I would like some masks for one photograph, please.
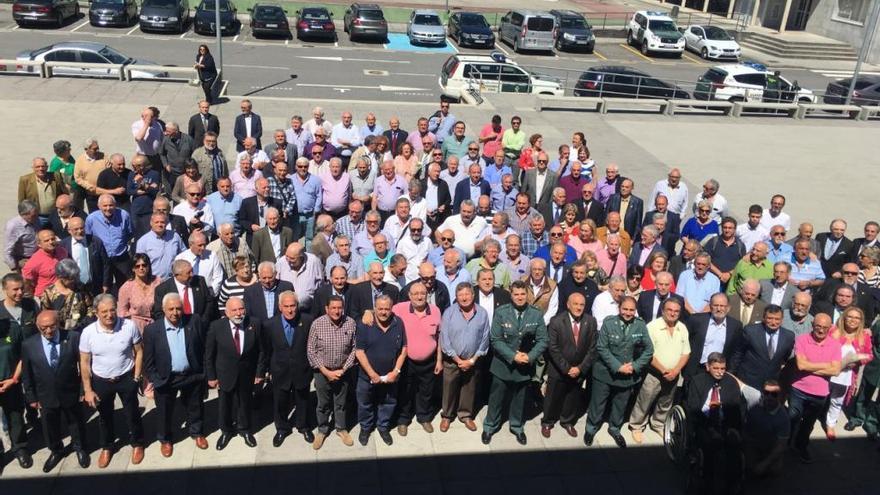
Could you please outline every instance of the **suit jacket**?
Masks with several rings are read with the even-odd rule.
[[[248,137],[244,114],[240,114],[236,116],[234,123],[234,136],[236,140],[236,150],[240,152],[245,150],[243,143],[244,139]],[[256,147],[262,149],[261,138],[263,129],[262,126],[261,117],[257,114],[252,112],[251,115],[252,119],[251,124],[251,135],[256,141]]]
[[[312,370],[308,361],[307,350],[308,336],[312,322],[312,317],[306,314],[298,313],[297,319],[294,323],[292,346],[287,343],[282,323],[282,315],[279,313],[262,324],[262,333],[265,357],[263,362],[267,364],[273,387],[281,390],[304,389],[308,390],[312,377]],[[261,376],[265,373],[266,369],[259,369],[257,375]]]
[[[502,288],[498,287],[493,287],[492,291],[494,299],[494,309],[497,310],[500,306],[511,303],[511,299],[510,295],[508,291]],[[479,305],[481,298],[481,292],[479,288],[475,288],[475,302]]]
[[[791,281],[786,286],[780,306],[785,310],[791,309],[793,296],[800,291]],[[760,295],[760,299],[769,305],[773,295],[774,286],[772,280],[759,280],[761,290]]]
[[[762,322],[764,309],[767,307],[767,303],[759,298],[754,303],[750,319],[748,322],[740,321],[744,328],[745,327],[751,324],[758,324]],[[739,294],[735,294],[728,297],[730,305],[729,315],[735,319],[740,320],[742,306],[742,302]]]
[[[394,132],[390,129],[383,132],[383,136],[388,140],[388,150],[396,157],[400,152],[400,146],[407,140],[408,136],[408,132],[401,129],[397,131],[398,135],[396,145],[397,149],[392,148],[392,132]]]
[[[692,377],[705,370],[700,363],[711,317],[711,313],[698,313],[690,316],[686,324],[688,330],[691,352],[689,360],[685,367],[684,377]],[[725,320],[726,335],[722,353],[726,357],[729,366],[732,361],[734,351],[739,347],[743,326],[737,319],[727,316]]]
[[[254,388],[254,380],[258,368],[265,369],[262,339],[262,330],[260,322],[247,318],[243,322],[241,327],[244,331],[241,355],[236,351],[231,328],[230,320],[224,317],[211,323],[206,339],[205,364],[206,380],[219,380],[219,389],[225,392],[235,391],[240,385],[246,394]]]
[[[193,314],[199,316],[202,321],[207,322],[212,320],[214,304],[205,280],[202,276],[194,275],[190,281],[190,287],[192,288],[193,298],[190,302],[192,306]],[[171,277],[158,285],[155,290],[154,301],[152,312],[152,317],[156,322],[165,317],[162,308],[162,300],[165,295],[169,293],[178,293],[174,277]]]
[[[866,243],[866,238],[858,238],[853,240],[850,259],[851,262],[858,263],[858,256],[863,247]],[[876,239],[872,245],[878,245]]]
[[[745,326],[738,348],[734,352],[732,363],[728,365],[729,371],[748,385],[759,390],[767,379],[778,379],[782,367],[789,358],[794,346],[795,334],[790,330],[781,327],[777,332],[775,354],[770,358],[766,338],[766,333],[763,323]]]
[[[440,310],[442,314],[451,304],[450,295],[445,284],[435,282],[434,287],[434,303]],[[408,284],[401,289],[398,302],[405,302],[409,301],[409,292],[412,284],[420,280],[415,280]]]
[[[720,387],[719,393],[722,413],[718,417],[722,424],[715,426],[724,429],[730,429],[741,430],[743,414],[742,407],[743,402],[739,385],[732,376],[724,375],[718,383]],[[709,373],[705,371],[694,376],[687,389],[686,403],[687,419],[699,428],[709,424],[711,419],[702,412],[702,408],[716,383],[714,379]]]
[[[289,142],[285,146],[286,158],[287,158],[286,162],[288,166],[288,170],[292,170],[295,171],[295,163],[299,155],[296,145]],[[279,147],[274,141],[265,146],[264,151],[271,160],[275,152]]]
[[[241,205],[236,215],[236,221],[239,227],[240,231],[245,232],[247,242],[249,246],[253,247],[253,236],[252,225],[260,226],[260,215],[258,201],[256,195],[242,200]],[[280,210],[281,206],[281,201],[276,198],[270,197],[266,197],[267,207],[274,207]]]
[[[644,268],[644,265],[640,265],[639,261],[643,251],[643,247],[641,242],[635,242],[632,247],[630,255],[627,261],[628,267],[637,266]],[[645,259],[646,265],[652,254],[658,252],[669,254],[667,250],[656,242],[651,249],[651,253]]]
[[[666,230],[661,234],[660,240],[660,244],[666,251],[671,257],[676,251],[676,245],[680,239],[680,235],[672,233]]]
[[[372,282],[368,280],[354,285],[349,291],[351,302],[350,300],[349,312],[345,314],[359,321],[365,310],[373,310],[372,287]],[[397,301],[399,297],[399,289],[384,281],[378,288],[382,294],[390,296],[393,301]]]
[[[247,315],[253,320],[262,321],[268,320],[278,312],[278,295],[287,290],[293,291],[293,287],[291,283],[283,280],[278,280],[274,289],[274,310],[272,315],[268,314],[261,284],[257,283],[247,287],[244,292],[243,297]]]
[[[625,216],[622,220],[622,227],[629,234],[632,239],[637,239],[642,226],[643,212],[643,200],[635,195],[631,195],[628,207],[626,211]],[[621,197],[618,192],[610,197],[606,205],[606,215],[610,212],[619,212],[621,204]]]
[[[36,174],[33,172],[20,177],[18,187],[18,203],[26,199],[34,201],[39,204],[36,178]],[[63,177],[60,172],[49,173],[51,186],[54,191],[55,196],[67,193],[68,189],[64,182]]]
[[[171,375],[172,365],[172,358],[166,335],[165,321],[164,316],[145,327],[143,336],[144,358],[144,373],[155,388],[160,389],[168,383]],[[205,342],[205,327],[201,319],[197,314],[183,316],[180,324],[183,328],[186,348],[186,355],[190,370],[187,373],[201,380],[204,372]]]
[[[579,222],[586,218],[591,219],[596,223],[597,227],[603,226],[605,221],[605,207],[598,201],[594,199],[590,201],[588,212],[587,210],[587,206],[584,201],[581,199],[575,202],[578,209],[577,220]]]
[[[594,280],[586,279],[582,285],[578,285],[574,280],[569,270],[557,286],[558,300],[558,309],[557,314],[562,313],[567,311],[567,302],[570,296],[575,293],[579,293],[583,295],[585,299],[585,312],[590,315],[593,302],[600,292]]]
[[[816,237],[819,253],[818,253],[822,268],[826,276],[830,278],[833,273],[841,271],[844,264],[850,261],[853,251],[853,244],[851,240],[845,236],[841,240],[833,254],[829,259],[825,259],[825,247],[830,237],[830,233],[819,233]]]
[[[452,196],[449,190],[448,184],[443,179],[438,179],[437,190],[437,200],[438,206],[442,205],[446,205],[446,211],[442,218],[437,220],[441,221],[451,214],[452,202]],[[422,194],[425,195],[427,190],[427,179],[421,180],[422,186]]]
[[[454,197],[452,208],[454,214],[458,214],[462,202],[467,199],[471,199],[470,188],[471,181],[468,177],[464,180],[459,181],[455,188]],[[480,195],[491,196],[491,185],[485,179],[481,179],[479,183]]]
[[[316,318],[325,314],[325,309],[330,297],[332,294],[332,285],[328,282],[323,282],[316,290],[313,299],[311,311],[311,315]],[[346,283],[346,284],[343,290],[344,308],[344,313],[349,314],[350,299],[349,292],[352,286],[351,284]]]
[[[269,261],[273,263],[277,261],[269,233],[268,227],[264,227],[255,233],[250,247],[255,259],[258,264],[265,261]],[[283,254],[288,245],[295,241],[292,230],[286,226],[281,228],[280,238],[281,248]]]
[[[27,403],[40,402],[43,408],[54,408],[75,406],[78,402],[81,392],[81,380],[79,370],[79,349],[80,333],[76,331],[69,331],[59,330],[59,361],[57,367],[53,370],[50,366],[43,348],[41,335],[33,335],[23,341],[21,350],[22,376],[22,385]]]
[[[564,220],[564,215],[562,211],[563,208],[559,208],[559,217],[557,222],[553,222],[553,210],[556,205],[551,201],[547,203],[539,204],[536,209],[539,211],[544,218],[545,222],[546,230],[549,231],[550,227]]]
[[[184,217],[177,215],[168,213],[169,220],[172,230],[178,234],[184,242],[187,242],[190,234],[189,226]]]
[[[596,358],[596,345],[598,334],[596,320],[591,315],[585,314],[581,318],[578,341],[575,343],[569,311],[565,311],[554,316],[547,327],[548,339],[547,359],[551,365],[547,367],[547,372],[550,377],[559,380],[572,380],[567,374],[570,367],[577,367],[580,371],[577,381],[581,381],[588,377],[591,368]]]
[[[876,290],[859,281],[856,285],[854,303],[858,307],[865,313],[865,324],[870,325],[877,313],[878,307],[878,302],[874,295]],[[843,280],[829,277],[826,280],[816,293],[813,300],[813,308],[815,309],[820,302],[827,302],[833,308],[835,293],[839,287],[843,285]]]
[[[53,208],[53,209],[49,216],[49,226],[59,239],[64,239],[70,236],[69,232],[67,230],[62,224],[61,218],[58,214],[58,210]],[[71,208],[76,208],[71,218],[76,217],[85,221],[87,215],[82,211],[71,204]]]
[[[667,222],[666,232],[670,232],[675,235],[680,237],[681,218],[680,215],[667,210],[666,214]],[[641,225],[653,225],[653,215],[658,212],[654,210],[646,212]]]
[[[110,265],[108,255],[100,238],[92,236],[86,236],[86,240],[88,244],[88,253],[90,273],[91,287],[92,292],[96,294],[102,290],[104,286],[109,286],[110,282]],[[67,254],[67,258],[73,259],[72,242],[72,237],[62,238],[61,244]]]
[[[549,203],[552,199],[552,191],[558,184],[558,175],[554,172],[548,169],[546,173],[547,175],[542,190],[538,192],[536,179],[538,170],[534,168],[526,171],[520,191],[529,194],[532,208],[539,204]]]
[[[188,124],[188,129],[187,133],[192,139],[194,147],[197,148],[203,146],[204,137],[207,131],[211,131],[220,134],[220,125],[218,117],[216,115],[209,113],[207,115],[207,129],[202,121],[201,113],[196,113],[190,117]]]
[[[657,292],[655,288],[651,290],[643,291],[639,294],[637,301],[637,315],[646,322],[650,322],[660,316],[659,314],[655,312],[653,307],[655,298]],[[676,293],[671,293],[666,297],[677,300],[681,303],[681,308],[682,312],[680,318],[682,322],[686,322],[684,304],[684,299]],[[660,311],[660,307],[658,306],[658,312]]]
[[[334,253],[333,248],[323,234],[316,233],[312,241],[309,251],[321,260],[322,265],[326,263],[327,258]]]

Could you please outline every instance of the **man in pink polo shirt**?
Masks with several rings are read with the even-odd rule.
[[[798,336],[795,341],[794,350],[796,355],[797,367],[789,398],[789,414],[793,439],[793,446],[802,462],[811,463],[812,459],[807,449],[810,434],[816,421],[824,409],[829,393],[829,379],[841,371],[841,344],[835,339],[826,337],[832,325],[831,317],[823,313],[815,314],[811,333]]]
[[[330,159],[328,169],[318,174],[322,187],[322,202],[321,209],[324,213],[328,214],[336,221],[347,213],[347,209],[350,198],[351,186],[351,182],[349,174],[343,170],[342,162],[339,158],[335,157]]]
[[[408,302],[397,303],[391,310],[403,322],[407,343],[407,356],[405,364],[405,375],[402,381],[398,399],[398,434],[405,437],[415,411],[416,419],[426,432],[433,433],[431,419],[434,413],[431,400],[436,378],[442,370],[441,350],[438,344],[441,313],[437,306],[427,303],[427,288],[422,282],[418,281],[410,285]]]

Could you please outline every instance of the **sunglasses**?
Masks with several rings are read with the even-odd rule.
[[[412,232],[420,233],[424,230],[421,228],[410,228],[411,233]]]
[[[201,193],[189,193],[188,192],[189,196],[196,197],[201,197],[205,195]]]
[[[468,148],[469,151],[477,151],[480,149],[475,147],[473,148]]]
[[[442,237],[441,240],[445,242],[454,242],[455,240],[454,238],[444,237]]]
[[[143,263],[139,263],[134,265],[134,268],[147,268],[148,265]]]
[[[858,275],[858,272],[854,271],[843,271],[842,273],[845,275]]]
[[[439,153],[432,153],[432,156],[442,156],[442,152],[437,152]]]
[[[774,232],[770,235],[779,236],[784,236],[785,234],[785,232]]]
[[[549,235],[552,237],[561,237],[565,234],[561,233],[550,233]]]

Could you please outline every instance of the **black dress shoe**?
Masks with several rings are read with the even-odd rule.
[[[309,430],[300,431],[305,441],[310,444],[313,443],[315,438],[313,432]]]
[[[594,434],[588,432],[584,434],[583,440],[585,445],[589,447],[590,446],[592,446],[594,439]]]
[[[380,429],[381,430],[378,430],[380,438],[382,439],[385,444],[389,446],[393,444],[393,439],[389,431]]]
[[[366,446],[369,441],[369,438],[371,434],[371,431],[367,430],[361,430],[358,437],[359,442],[362,446]]]
[[[526,445],[527,443],[527,438],[525,433],[521,431],[522,432],[515,432],[511,431],[511,432],[515,437],[517,442],[522,445]]]
[[[493,434],[486,431],[482,431],[484,432],[481,435],[481,440],[484,445],[489,445],[491,441]]]
[[[246,445],[247,446],[251,448],[256,448],[257,444],[256,440],[253,434],[249,433],[242,433],[239,435],[243,438]]]
[[[627,445],[625,439],[622,434],[618,431],[608,431],[609,434],[619,448],[626,448]]]
[[[216,448],[218,451],[223,450],[227,446],[231,439],[233,435],[226,433],[222,433],[218,439],[216,444]]]
[[[63,459],[63,455],[59,452],[52,452],[44,464],[42,469],[44,473],[48,473],[52,471]]]
[[[18,461],[21,468],[25,469],[29,469],[33,465],[33,461],[31,455],[27,451],[23,449],[19,449],[15,455]]]
[[[853,431],[858,427],[862,425],[854,421],[850,420],[844,426],[844,430],[847,431]]]
[[[285,439],[285,438],[291,433],[287,432],[278,431],[273,438],[272,442],[274,447],[280,447],[283,443]]]
[[[84,469],[88,468],[90,465],[90,456],[84,449],[78,449],[74,452],[76,453],[77,461],[80,467]]]

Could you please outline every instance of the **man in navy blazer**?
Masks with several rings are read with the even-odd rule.
[[[710,303],[710,313],[698,313],[690,315],[686,323],[691,349],[690,357],[683,374],[684,379],[688,380],[694,376],[705,372],[705,367],[709,354],[716,352],[722,353],[728,362],[732,362],[734,351],[739,348],[743,328],[741,323],[736,319],[728,315],[729,309],[729,300],[722,291],[712,296]],[[720,342],[720,334],[712,337],[709,348],[706,341],[709,334],[710,321],[713,325],[713,329],[724,332],[724,340]],[[713,342],[720,347],[711,348]]]
[[[69,236],[61,240],[61,245],[67,253],[67,257],[77,262],[82,270],[84,260],[80,258],[81,249],[85,249],[87,253],[88,271],[88,283],[86,287],[93,296],[109,289],[110,281],[110,265],[107,253],[100,238],[85,235],[84,222],[80,217],[70,218],[68,225]],[[76,254],[73,248],[76,244]],[[86,275],[81,272],[81,276]]]
[[[730,372],[751,387],[760,389],[767,379],[778,379],[782,367],[791,355],[794,344],[795,336],[792,331],[781,327],[783,311],[780,306],[771,304],[764,309],[762,322],[749,325],[744,328],[743,335],[738,347],[734,352]]]
[[[666,231],[680,237],[681,218],[679,214],[672,212],[668,210],[668,198],[662,194],[658,194],[654,202],[654,208],[646,213],[642,222],[643,225],[652,225],[655,213],[662,213],[666,218]]]
[[[392,117],[389,122],[390,129],[383,132],[383,136],[388,140],[388,149],[392,154],[395,157],[400,154],[400,147],[408,139],[408,132],[399,128],[399,119],[396,117]]]
[[[291,283],[286,281],[277,279],[275,265],[268,261],[259,263],[257,270],[258,282],[247,287],[244,292],[242,297],[245,305],[247,315],[255,320],[264,321],[273,317],[279,311],[279,295],[285,291],[293,291],[293,287]],[[272,292],[272,308],[267,308],[266,292]]]
[[[236,140],[236,150],[240,152],[244,151],[244,140],[249,137],[255,138],[257,148],[262,149],[261,139],[262,133],[262,124],[260,116],[252,112],[252,104],[249,100],[245,99],[241,101],[241,114],[235,117],[234,128],[234,136]]]
[[[644,291],[640,294],[637,300],[637,314],[646,322],[650,322],[661,316],[661,307],[666,298],[670,298],[678,300],[682,306],[682,314],[680,320],[684,323],[688,320],[684,310],[684,300],[680,295],[672,293],[671,289],[673,281],[672,275],[668,272],[661,272],[655,275],[655,283],[656,289]]]
[[[633,245],[631,253],[627,261],[629,266],[638,266],[643,269],[649,262],[653,254],[660,252],[668,255],[666,249],[658,242],[659,232],[653,225],[648,225],[641,229],[640,236],[640,241]]]
[[[453,204],[453,213],[459,213],[460,206],[463,201],[470,198],[476,204],[482,195],[491,196],[491,186],[486,180],[482,178],[482,171],[479,165],[473,163],[468,169],[469,180],[465,180],[459,181],[455,188]],[[477,198],[473,197],[472,188],[480,189]]]
[[[624,178],[620,184],[620,191],[611,196],[606,205],[606,214],[609,212],[620,212],[624,201],[628,201],[628,205],[622,217],[622,225],[625,231],[629,234],[631,238],[635,239],[642,225],[643,213],[643,200],[632,194],[634,183],[630,178]]]
[[[162,300],[167,293],[176,293],[184,297],[184,290],[188,291],[186,295],[190,305],[188,312],[184,303],[184,314],[197,314],[202,321],[211,321],[215,306],[204,277],[192,274],[192,265],[186,260],[179,259],[172,262],[172,276],[158,285],[154,292],[154,304],[151,312],[154,320],[160,320],[164,315]]]
[[[26,402],[35,409],[39,409],[44,438],[51,453],[43,468],[44,472],[49,473],[64,457],[61,426],[63,416],[71,437],[71,443],[79,464],[83,468],[87,468],[91,462],[85,446],[86,424],[79,398],[81,394],[81,379],[79,371],[79,332],[60,330],[56,311],[43,311],[36,317],[36,324],[40,333],[30,337],[23,342],[21,351],[22,385]]]
[[[204,394],[204,328],[199,315],[184,315],[181,296],[176,293],[168,293],[162,298],[161,305],[164,316],[145,328],[143,340],[144,350],[144,373],[154,387],[157,416],[157,437],[160,443],[160,452],[165,458],[173,454],[173,426],[174,406],[178,393],[185,408],[188,432],[198,448],[203,450],[209,447],[203,429],[204,404],[202,399]]]

